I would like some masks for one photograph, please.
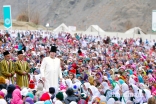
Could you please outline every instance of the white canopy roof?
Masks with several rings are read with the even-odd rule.
[[[132,28],[126,31],[125,34],[145,34],[142,30],[142,29],[138,27],[133,27],[135,28]]]
[[[52,31],[57,32],[69,32],[70,31],[68,27],[63,23],[62,24]]]
[[[105,31],[101,29],[98,25],[93,25],[89,26],[89,28],[85,31],[88,32],[105,32]]]

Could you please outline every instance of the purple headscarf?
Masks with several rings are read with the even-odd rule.
[[[27,97],[25,101],[26,102],[28,102],[30,104],[34,104],[33,99],[29,97]]]
[[[99,72],[95,74],[98,75],[96,74],[100,75],[100,78],[98,80],[101,84],[102,80],[102,74],[103,73]]]

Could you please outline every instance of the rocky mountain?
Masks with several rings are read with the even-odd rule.
[[[79,30],[84,30],[91,25],[99,25],[103,30],[108,31],[118,31],[123,32],[130,28],[137,26],[143,29],[143,31],[147,32],[151,32],[152,14],[152,10],[156,10],[156,0],[0,0],[0,5],[2,9],[2,5],[11,5],[12,7],[12,18],[15,19],[22,13],[28,10],[29,10],[30,20],[34,20],[36,17],[40,19],[40,24],[44,25],[49,22],[51,27],[54,28],[61,24],[62,23],[64,23],[69,26],[77,26],[78,31]],[[1,8],[0,10],[0,19],[3,19],[3,14],[2,10]]]

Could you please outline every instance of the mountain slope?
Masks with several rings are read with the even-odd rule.
[[[139,26],[141,28],[146,32],[150,32],[151,30],[152,10],[156,9],[156,0],[29,0],[29,9],[31,16],[32,19],[35,12],[39,13],[38,16],[40,16],[40,22],[43,26],[44,25],[48,22],[50,23],[51,27],[55,28],[56,27],[62,23],[64,23],[67,25],[77,26],[78,30],[85,30],[88,26],[93,24],[98,25],[104,29],[106,31],[119,31],[123,32],[130,28],[135,26]],[[15,20],[16,19],[18,15],[28,8],[28,0],[0,0],[0,4],[1,8],[4,4],[8,4],[12,5],[12,16]],[[1,20],[3,18],[2,13],[2,9],[0,9],[0,16]]]

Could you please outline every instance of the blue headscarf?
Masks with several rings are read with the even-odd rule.
[[[68,76],[68,70],[64,70],[63,72],[63,76],[66,76],[64,77]]]
[[[144,83],[144,81],[141,75],[140,76],[139,74],[138,79],[140,83]]]
[[[124,82],[125,84],[125,81],[121,79],[119,79],[119,83],[122,85]]]
[[[130,75],[133,75],[133,72],[130,68],[128,71]]]
[[[46,104],[51,104],[53,103],[49,100],[47,100],[43,103]]]
[[[108,80],[111,82],[109,83],[113,83],[114,82],[112,78],[108,78]]]
[[[108,78],[108,79],[112,77],[111,76],[110,73],[106,72],[106,74]]]
[[[20,52],[23,48],[23,45],[24,44],[20,43],[18,45],[18,49]]]

